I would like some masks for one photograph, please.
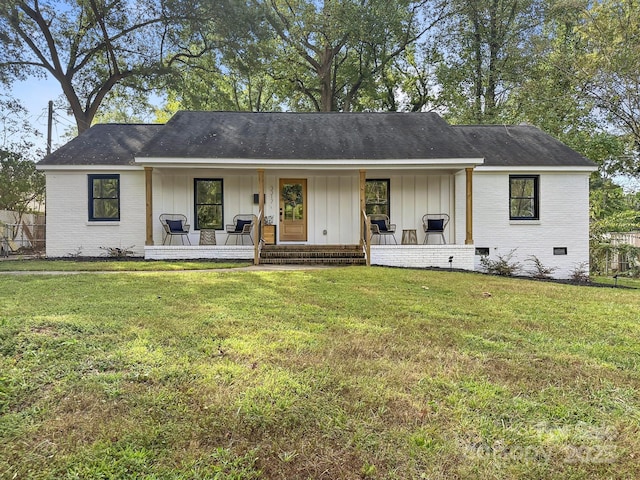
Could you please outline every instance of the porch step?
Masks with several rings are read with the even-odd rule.
[[[366,262],[362,249],[357,245],[265,245],[261,251],[261,255],[260,262],[264,264],[314,264],[337,265],[364,265]]]

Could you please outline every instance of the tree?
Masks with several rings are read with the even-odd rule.
[[[325,0],[317,2],[306,0],[256,0],[262,8],[278,42],[275,48],[270,73],[277,80],[286,84],[287,96],[290,107],[295,110],[334,111],[368,110],[372,105],[360,101],[366,89],[373,98],[387,67],[427,32],[438,19],[438,14],[431,17],[427,14],[428,0],[409,0],[394,2],[383,0]]]
[[[141,91],[151,88],[153,81],[168,72],[173,63],[181,59],[197,56],[213,47],[201,33],[200,17],[210,19],[210,15],[203,15],[196,0],[110,0],[0,0],[0,79],[6,82],[31,76],[51,76],[58,81],[73,113],[79,133],[89,128],[99,108],[116,85]],[[227,13],[226,2],[216,2],[222,16]]]
[[[21,223],[23,215],[32,209],[33,202],[40,202],[44,199],[45,181],[44,174],[36,170],[35,163],[30,160],[22,158],[20,154],[2,149],[0,149],[0,209],[5,210],[13,211],[15,215],[16,223]]]
[[[449,4],[451,15],[441,30],[440,42],[443,60],[437,73],[443,88],[442,95],[449,111],[448,115],[454,122],[494,123],[511,90],[525,77],[529,62],[533,60],[530,54],[533,35],[543,22],[543,0],[456,0]]]
[[[575,72],[584,97],[594,102],[596,107],[602,111],[610,122],[629,137],[632,151],[627,152],[626,163],[627,173],[640,176],[640,163],[637,158],[640,153],[640,78],[638,71],[640,61],[640,6],[636,0],[604,0],[595,3],[584,13],[584,21],[579,28],[580,37],[585,46],[583,54],[576,58],[577,68]]]
[[[10,96],[0,92],[0,150],[20,151],[34,156],[39,152],[33,151],[34,146],[31,138],[39,137],[40,133],[33,129],[29,123],[28,118],[28,113],[20,101]]]

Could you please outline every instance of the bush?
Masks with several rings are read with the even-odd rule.
[[[548,279],[552,278],[553,272],[557,270],[557,267],[548,267],[542,264],[541,260],[534,255],[532,255],[526,260],[533,263],[533,268],[529,272],[533,278],[542,279]]]
[[[570,276],[571,280],[578,283],[586,283],[590,282],[589,270],[585,262],[581,262],[574,267]]]
[[[480,263],[487,273],[503,276],[512,276],[518,273],[522,270],[522,266],[520,262],[513,260],[513,256],[515,253],[515,249],[504,255],[498,255],[496,260],[492,260],[487,256],[483,256],[480,261]]]

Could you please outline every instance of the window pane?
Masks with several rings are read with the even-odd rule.
[[[94,199],[94,208],[93,210],[94,218],[113,219],[118,219],[119,215],[118,206],[118,199]]]
[[[208,228],[223,229],[223,206],[222,179],[194,179],[195,201],[195,229]]]
[[[365,212],[368,214],[384,214],[389,215],[389,180],[367,180],[365,184]]]
[[[533,199],[527,199],[522,198],[518,199],[511,199],[511,217],[535,217],[535,207]]]
[[[198,228],[213,228],[222,229],[222,210],[221,206],[213,205],[201,205],[197,207]]]
[[[93,178],[93,194],[94,198],[118,198],[118,180],[114,178]]]
[[[120,216],[119,193],[119,175],[115,174],[101,174],[97,175],[89,175],[89,220],[119,220]]]
[[[516,179],[512,179],[512,197],[534,197],[534,183],[535,183],[533,178],[520,178]]]
[[[538,204],[538,176],[510,176],[510,219],[539,219]]]

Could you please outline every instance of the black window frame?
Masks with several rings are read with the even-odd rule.
[[[534,221],[540,219],[539,202],[539,182],[540,175],[509,175],[509,216],[510,220],[515,220]],[[512,201],[515,199],[522,199],[533,200],[533,205],[534,211],[532,216],[516,216],[512,215]],[[513,189],[513,180],[533,180],[534,183],[533,188],[533,197],[525,196],[514,196]]]
[[[113,222],[120,221],[121,213],[121,189],[120,174],[88,174],[88,220],[92,222]],[[115,197],[94,197],[94,180],[117,180],[117,217],[99,217],[95,215],[94,201],[98,200],[113,200]]]
[[[198,214],[198,207],[201,205],[219,205],[221,210],[221,218],[219,226],[211,227],[201,227],[204,228],[215,228],[215,230],[224,230],[224,183],[222,178],[194,178],[194,217],[194,230],[201,230]],[[221,203],[210,203],[202,204],[198,203],[198,182],[220,182],[220,193]]]
[[[365,193],[365,209],[366,214],[381,213],[385,214],[390,217],[390,179],[386,178],[387,179],[366,179],[364,184],[375,182],[386,182],[386,188],[387,198],[385,203],[368,203],[366,197]],[[373,212],[369,210],[369,205],[386,205],[386,213],[380,212]],[[365,191],[366,193],[366,184],[365,186]]]

